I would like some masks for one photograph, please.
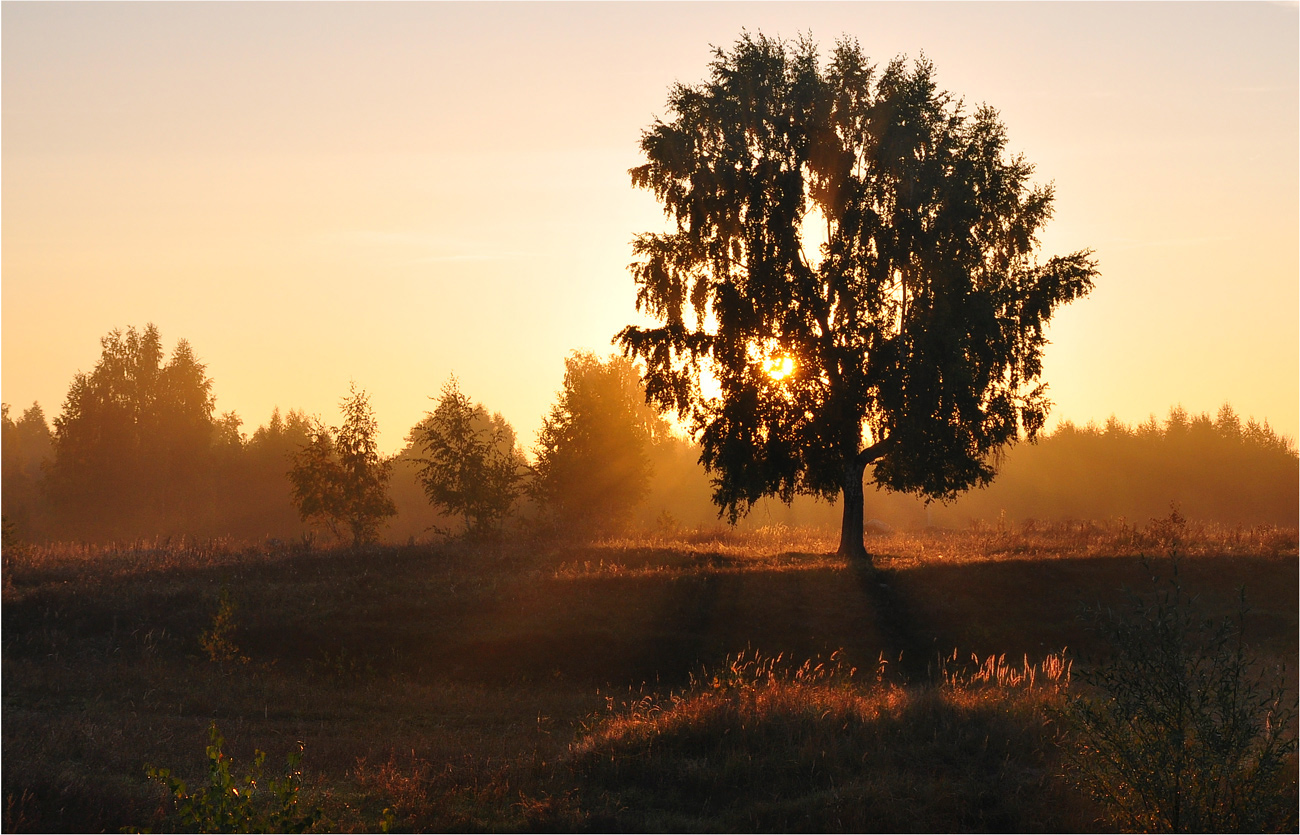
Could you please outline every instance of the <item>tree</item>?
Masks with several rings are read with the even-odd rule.
[[[634,364],[622,357],[612,357],[604,363],[588,352],[576,352],[567,359],[563,387],[540,432],[536,455],[535,477],[529,491],[564,526],[578,533],[617,530],[627,524],[635,507],[647,495],[652,469],[649,454],[652,441],[668,434],[667,424],[646,405],[641,376]]]
[[[230,532],[249,538],[289,538],[301,532],[301,517],[293,501],[292,484],[286,476],[295,454],[311,442],[312,422],[300,411],[292,410],[283,415],[276,407],[267,423],[258,427],[245,442],[242,437],[236,438],[237,428],[231,419],[219,429],[220,449],[225,453],[219,460],[219,475],[221,479],[222,518]]]
[[[344,420],[340,427],[328,428],[318,419],[313,421],[308,432],[308,440],[293,458],[289,476],[293,489],[293,498],[303,520],[321,523],[335,536],[340,538],[344,529],[351,535],[353,547],[376,541],[381,522],[397,512],[387,493],[391,464],[379,455],[376,444],[377,424],[367,395],[353,385],[341,404]]]
[[[168,526],[191,530],[198,515],[210,503],[210,448],[215,427],[212,384],[186,340],[179,340],[170,360],[164,365],[162,341],[158,329],[150,323],[142,330],[113,331],[101,340],[102,355],[93,372],[76,374],[60,415],[55,419],[54,452],[49,481],[51,495],[66,521],[82,532],[103,534],[156,533]]]
[[[9,404],[2,404],[3,437],[0,441],[3,463],[0,470],[0,494],[3,498],[3,517],[25,537],[31,534],[41,510],[41,497],[44,480],[44,468],[52,453],[53,437],[42,409],[38,403],[33,403],[16,422],[9,417]]]
[[[521,484],[528,467],[516,445],[515,432],[499,413],[489,416],[484,406],[474,403],[460,391],[456,380],[453,376],[444,386],[435,410],[411,431],[411,443],[422,451],[424,457],[418,458],[420,481],[430,502],[444,512],[464,517],[465,534],[487,534],[507,514],[521,491]]]
[[[1053,188],[1029,184],[1033,166],[1006,153],[1006,130],[990,106],[969,113],[936,85],[932,64],[895,59],[879,73],[852,40],[838,42],[825,68],[812,41],[789,42],[745,34],[730,52],[716,48],[709,81],[670,90],[671,122],[656,121],[641,137],[646,163],[629,171],[634,185],[653,191],[671,222],[671,232],[639,234],[634,243],[637,309],[659,320],[657,327],[626,327],[615,338],[627,355],[646,360],[648,396],[663,409],[675,409],[701,443],[701,461],[714,475],[714,501],[735,520],[766,494],[789,502],[796,493],[844,499],[840,554],[868,558],[862,539],[864,473],[885,488],[946,500],[993,477],[994,454],[1023,434],[1032,440],[1044,424],[1049,406],[1041,376],[1045,326],[1056,308],[1087,293],[1097,272],[1089,251],[1037,261],[1037,234],[1052,213]],[[718,395],[701,385],[710,374],[716,377]]]
[[[177,342],[170,361],[159,371],[153,409],[147,410],[143,428],[149,439],[143,446],[156,458],[154,466],[159,484],[159,507],[165,516],[176,521],[184,531],[194,530],[199,524],[203,505],[212,497],[206,489],[213,462],[214,443],[221,439],[222,421],[229,422],[231,414],[224,415],[220,421],[214,418],[215,402],[211,382],[186,339]]]

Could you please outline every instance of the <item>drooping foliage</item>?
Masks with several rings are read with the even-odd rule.
[[[294,501],[304,521],[319,522],[338,538],[346,531],[355,546],[376,541],[382,522],[397,511],[388,494],[388,484],[392,464],[379,455],[376,443],[377,423],[367,395],[353,385],[348,396],[341,401],[344,422],[338,427],[327,427],[318,420],[312,422],[307,442],[294,457],[289,477],[292,484]]]
[[[639,369],[624,357],[613,357],[603,362],[591,353],[577,352],[567,358],[563,387],[540,432],[536,453],[535,477],[530,487],[531,493],[559,527],[571,533],[584,534],[615,531],[627,525],[636,506],[648,492],[652,471],[650,455],[651,443],[668,436],[668,426],[646,403]]]
[[[843,552],[861,554],[862,476],[869,463],[876,484],[944,500],[993,477],[992,457],[1002,446],[1042,429],[1049,405],[1041,378],[1046,325],[1056,308],[1087,293],[1097,270],[1087,251],[1038,261],[1036,237],[1052,213],[1053,189],[1031,184],[1032,165],[1007,153],[1007,132],[992,107],[966,108],[937,86],[930,62],[895,59],[881,70],[870,64],[854,41],[840,41],[824,67],[811,40],[792,42],[745,34],[730,52],[718,48],[704,84],[673,86],[668,101],[670,120],[654,122],[640,140],[646,163],[630,171],[634,185],[651,190],[664,208],[671,230],[637,236],[634,246],[638,309],[660,321],[657,327],[626,327],[616,339],[628,355],[646,360],[649,397],[689,421],[715,480],[715,501],[735,519],[765,495],[845,495]],[[717,396],[700,383],[716,376]]]
[[[483,535],[491,532],[508,513],[521,492],[527,465],[517,445],[514,430],[499,413],[491,414],[460,391],[454,376],[444,385],[436,409],[411,431],[411,444],[423,452],[419,462],[419,479],[431,504],[445,513],[462,517],[466,535]]]

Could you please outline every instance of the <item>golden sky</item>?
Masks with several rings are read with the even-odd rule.
[[[1043,240],[1045,255],[1093,248],[1102,274],[1094,292],[1055,319],[1045,368],[1057,419],[1140,421],[1177,403],[1196,413],[1228,402],[1295,438],[1300,397],[1300,56],[1300,12],[1295,4],[760,3],[688,4],[8,3],[0,7],[2,398],[20,411],[35,401],[57,415],[73,374],[95,366],[101,336],[115,327],[156,323],[168,347],[187,337],[214,379],[218,411],[236,410],[250,432],[276,407],[304,409],[332,423],[351,379],[372,394],[385,451],[395,451],[453,371],[467,394],[508,418],[529,446],[562,381],[564,356],[574,348],[609,353],[611,336],[634,318],[630,239],[664,223],[653,197],[630,186],[640,132],[664,112],[669,84],[703,80],[713,44],[730,46],[743,29],[788,37],[808,31],[828,49],[839,35],[855,36],[875,61],[923,53],[935,63],[940,84],[973,105],[985,102],[1000,110],[1011,141],[1057,189],[1056,215]]]

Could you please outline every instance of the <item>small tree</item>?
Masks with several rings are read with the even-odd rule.
[[[353,385],[349,395],[342,400],[343,424],[335,428],[328,428],[315,419],[309,431],[309,441],[294,455],[289,477],[293,487],[293,500],[303,520],[323,524],[334,535],[341,538],[343,529],[350,533],[354,546],[377,540],[380,523],[397,512],[387,490],[391,464],[379,455],[376,444],[377,424],[367,395]]]
[[[333,432],[316,417],[309,420],[308,440],[291,458],[292,465],[289,475],[292,486],[292,499],[303,521],[324,525],[336,537],[340,536],[339,524],[343,517],[342,504],[342,472],[337,460]]]
[[[648,492],[652,469],[649,453],[652,440],[667,433],[667,425],[646,403],[640,373],[629,360],[617,356],[603,362],[585,351],[566,358],[566,374],[558,400],[544,420],[536,452],[536,476],[529,488],[532,495],[563,526],[577,532],[611,531],[626,526],[636,506]]]
[[[490,532],[509,511],[521,491],[521,484],[528,467],[516,445],[514,431],[500,414],[489,415],[483,406],[474,403],[460,390],[453,376],[444,386],[436,409],[411,431],[411,442],[422,450],[425,457],[419,459],[419,477],[430,503],[446,513],[463,517],[466,534],[482,535]]]

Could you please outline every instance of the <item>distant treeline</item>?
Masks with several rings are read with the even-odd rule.
[[[278,409],[249,435],[236,413],[215,414],[212,382],[188,343],[181,339],[165,362],[160,332],[152,325],[104,336],[101,359],[92,372],[77,374],[52,425],[37,403],[14,419],[4,405],[2,497],[6,539],[103,541],[174,536],[293,539],[314,535],[296,508],[288,474],[296,457],[325,429],[319,418]],[[866,514],[895,526],[965,526],[976,520],[1005,521],[1162,517],[1174,503],[1186,517],[1235,525],[1295,526],[1300,505],[1300,468],[1294,443],[1262,422],[1243,421],[1225,404],[1214,418],[1173,408],[1165,420],[1129,426],[1112,419],[1104,427],[1064,424],[1036,443],[1016,445],[1005,454],[993,485],[967,494],[951,505],[926,504],[915,497],[867,490]],[[595,535],[635,528],[654,530],[719,524],[708,477],[698,462],[698,449],[645,404],[637,369],[625,360],[578,353],[566,359],[566,377],[536,446],[525,455],[506,420],[460,394],[452,380],[442,391],[458,397],[471,438],[481,435],[517,473],[517,488],[506,492],[507,506],[485,517],[505,527],[532,526]],[[407,445],[390,462],[389,493],[397,509],[380,535],[391,542],[481,529],[484,516],[449,512],[444,496],[428,486],[438,416],[432,412],[408,433]],[[827,503],[800,498],[790,507],[771,499],[760,503],[743,525],[785,524],[839,526],[839,509]]]
[[[1125,517],[1136,522],[1163,517],[1174,503],[1185,517],[1233,524],[1295,526],[1300,512],[1300,485],[1295,444],[1252,418],[1244,423],[1226,403],[1213,420],[1206,414],[1192,415],[1176,406],[1162,423],[1153,418],[1135,427],[1110,419],[1104,427],[1064,424],[1036,445],[1022,445],[1009,453],[997,479],[988,489],[971,493],[956,504],[952,512],[972,517],[996,518],[1001,511],[1018,520],[1063,518],[1090,519]]]
[[[1092,424],[1082,427],[1067,421],[1034,444],[1021,443],[1008,451],[1000,465],[997,478],[986,489],[970,491],[951,505],[907,506],[896,497],[868,493],[867,510],[905,525],[928,522],[949,527],[969,526],[974,520],[1014,522],[1124,518],[1138,524],[1167,516],[1174,505],[1184,517],[1230,525],[1295,527],[1300,510],[1300,467],[1294,442],[1272,430],[1266,422],[1242,421],[1226,403],[1213,419],[1207,414],[1191,415],[1179,406],[1171,409],[1163,422],[1153,417],[1135,427],[1111,418],[1102,428]]]
[[[1134,427],[1112,418],[1102,427],[1091,424],[1082,427],[1067,421],[1035,443],[1021,443],[1006,451],[992,485],[967,492],[952,504],[926,503],[917,497],[867,488],[865,515],[904,529],[931,526],[962,528],[983,522],[1020,524],[1037,521],[1124,519],[1139,524],[1168,515],[1172,505],[1186,518],[1229,525],[1295,527],[1300,513],[1300,465],[1294,441],[1275,432],[1266,422],[1242,421],[1230,406],[1223,405],[1215,418],[1173,407],[1163,422],[1153,417]],[[838,527],[841,511],[831,504],[801,497],[788,507],[773,499],[758,503],[747,523]],[[684,509],[672,511],[697,524],[704,520]]]

